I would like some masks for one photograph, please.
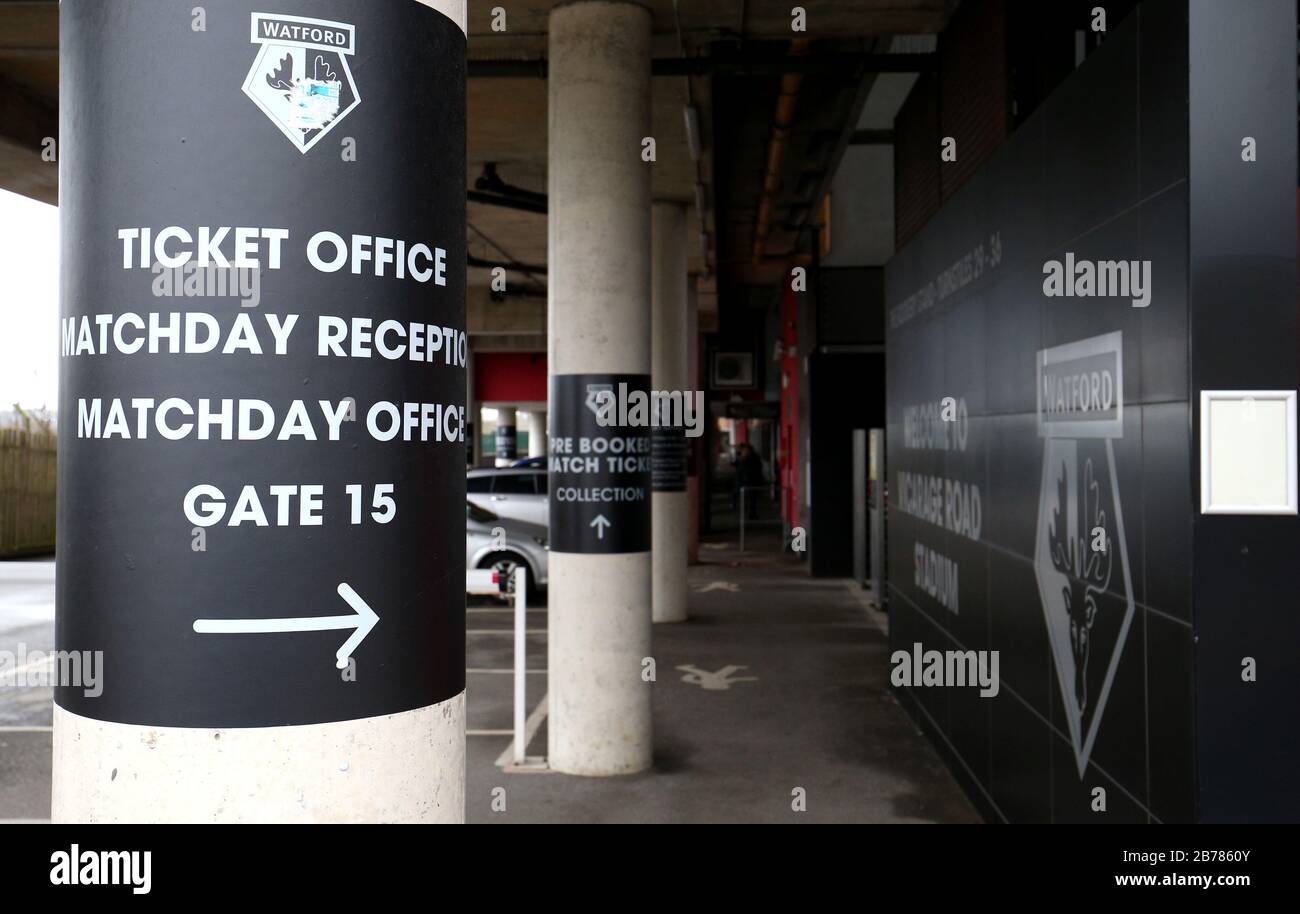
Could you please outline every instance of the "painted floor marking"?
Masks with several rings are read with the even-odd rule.
[[[739,592],[739,587],[736,583],[728,581],[711,581],[703,586],[694,589],[694,593],[705,593],[713,591],[721,591],[735,593]]]
[[[548,714],[548,695],[544,695],[540,700],[528,717],[525,723],[525,732],[524,737],[525,747],[530,743]],[[497,767],[504,767],[513,764],[514,754],[514,741],[513,738],[494,763]]]
[[[758,681],[758,677],[752,676],[737,677],[732,674],[748,668],[743,665],[728,665],[714,672],[704,671],[693,665],[680,665],[675,668],[685,673],[681,681],[688,684],[697,685],[703,689],[712,691],[729,690],[733,683]]]

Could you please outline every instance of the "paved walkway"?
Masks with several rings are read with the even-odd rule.
[[[651,771],[628,777],[592,779],[549,773],[508,773],[493,764],[512,747],[511,737],[491,734],[510,727],[510,676],[471,672],[467,685],[471,728],[482,734],[469,736],[467,817],[470,822],[979,822],[979,817],[931,747],[888,692],[888,648],[886,636],[849,582],[810,579],[792,557],[750,552],[743,555],[721,543],[708,543],[690,576],[692,618],[687,623],[654,627],[658,678],[654,688],[655,764]],[[502,633],[469,636],[469,667],[505,669],[510,666],[510,639]],[[528,676],[529,704],[534,722],[541,717],[545,675]],[[471,631],[491,624],[509,629],[509,613],[470,613]],[[545,661],[545,634],[529,636],[529,664],[540,670]],[[529,755],[545,755],[546,734],[544,718],[528,745]],[[493,789],[505,787],[506,812],[492,811]],[[802,787],[807,811],[792,810],[793,792]],[[544,613],[530,613],[529,630],[544,629]],[[731,682],[726,688],[705,689],[701,682],[717,685],[720,677]]]

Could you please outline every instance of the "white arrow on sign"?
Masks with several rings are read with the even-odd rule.
[[[350,614],[335,616],[268,619],[198,619],[193,622],[193,631],[200,633],[272,633],[355,629],[336,653],[336,668],[345,670],[352,653],[379,621],[379,617],[348,583],[340,583],[336,591],[354,612]]]
[[[606,528],[613,525],[610,521],[602,515],[598,515],[591,521],[589,526],[596,527],[598,539],[603,539],[604,533]]]

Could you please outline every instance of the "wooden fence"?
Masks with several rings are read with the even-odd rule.
[[[52,552],[55,544],[57,465],[57,435],[44,431],[28,431],[10,428],[0,430],[0,558]]]

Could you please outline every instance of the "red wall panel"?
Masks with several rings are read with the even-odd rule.
[[[801,467],[799,461],[799,399],[801,358],[797,331],[798,319],[799,294],[792,290],[789,274],[787,275],[783,294],[781,331],[782,355],[780,366],[782,377],[780,427],[778,442],[778,453],[781,469],[781,483],[784,487],[783,517],[788,525],[797,526],[800,522]]]
[[[546,402],[548,385],[547,376],[547,358],[544,352],[476,352],[474,356],[474,395],[481,402]]]

